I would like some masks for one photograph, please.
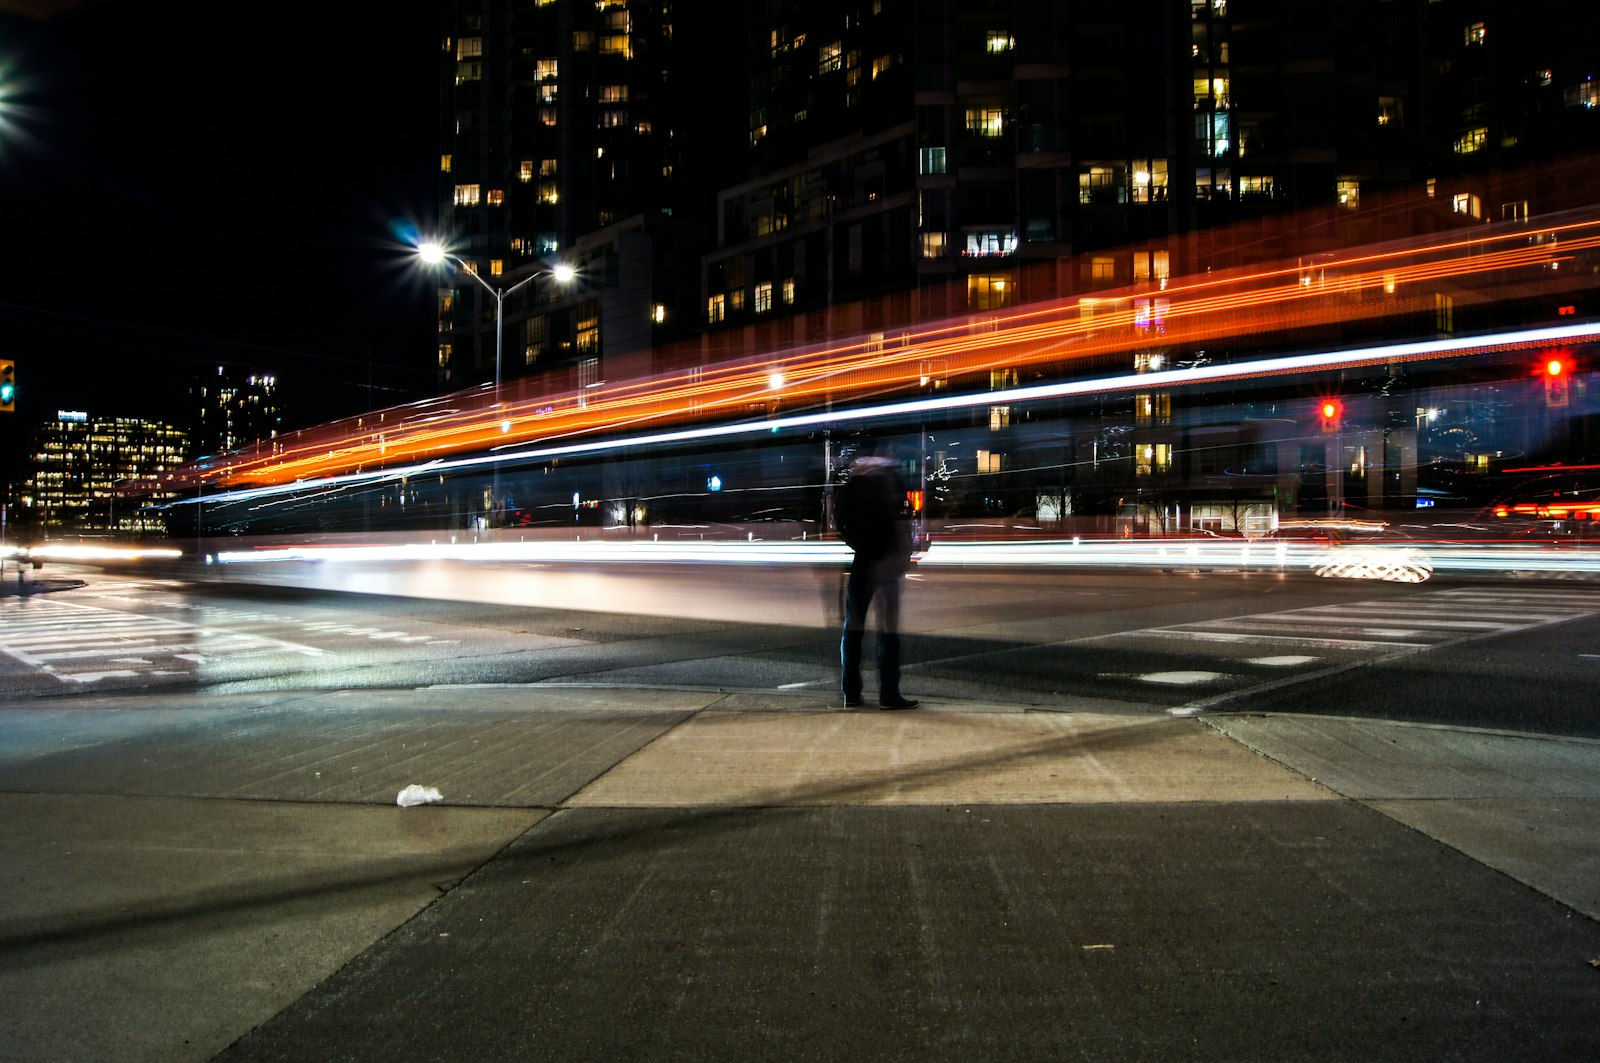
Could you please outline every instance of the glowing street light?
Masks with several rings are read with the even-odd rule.
[[[576,278],[576,272],[570,265],[559,264],[551,268],[536,271],[509,287],[497,288],[491,285],[466,261],[448,252],[444,246],[432,240],[417,245],[416,254],[425,265],[434,266],[449,262],[478,282],[495,300],[495,331],[494,402],[498,405],[500,401],[499,392],[502,374],[503,340],[503,308],[504,298],[541,277],[550,276],[559,284],[566,285]],[[492,495],[494,507],[499,505],[499,463],[495,462],[493,473]],[[502,434],[509,432],[510,420],[502,420],[500,427]]]
[[[537,271],[507,288],[497,288],[489,284],[469,263],[450,253],[440,243],[429,241],[416,246],[417,255],[425,265],[436,266],[448,261],[475,280],[494,298],[496,307],[495,328],[496,341],[494,382],[497,398],[501,380],[503,345],[503,305],[505,297],[541,277],[549,276],[562,286],[571,282],[576,278],[576,270],[569,265],[559,264],[551,268]]]

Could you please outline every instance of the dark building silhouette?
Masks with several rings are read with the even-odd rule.
[[[665,0],[483,0],[449,5],[443,189],[449,232],[492,286],[571,255],[585,278],[569,292],[538,281],[507,316],[507,371],[576,363],[620,350],[605,307],[621,276],[646,289],[630,301],[652,314],[652,329],[627,331],[626,350],[699,332],[725,335],[705,349],[769,346],[1110,288],[1162,288],[1168,278],[1560,209],[1585,194],[1558,163],[1600,143],[1600,9],[1564,0],[1509,7],[1480,0],[1138,0],[1074,5],[1051,0],[769,0],[749,5],[668,4]],[[445,293],[440,362],[452,382],[487,379],[494,300],[459,278]],[[620,225],[653,268],[621,265],[619,240],[601,233]],[[680,274],[687,262],[699,262],[698,292]]]

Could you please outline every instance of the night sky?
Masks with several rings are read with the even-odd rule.
[[[0,0],[0,202],[5,206],[0,255],[0,355],[18,363],[19,411],[28,420],[72,408],[98,414],[175,416],[191,363],[221,360],[275,370],[283,384],[287,428],[408,399],[432,389],[434,283],[411,265],[405,238],[436,216],[438,25],[431,0],[382,0],[257,4],[162,0]]]

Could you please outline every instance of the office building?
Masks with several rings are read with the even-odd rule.
[[[173,499],[169,492],[140,492],[135,499],[126,489],[136,481],[154,480],[159,474],[184,464],[190,455],[186,431],[170,424],[129,417],[97,417],[81,411],[63,411],[34,428],[30,450],[32,470],[19,499],[26,522],[47,535],[66,533],[143,533],[164,531],[164,522],[147,508]]]

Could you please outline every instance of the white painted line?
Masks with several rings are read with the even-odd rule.
[[[1227,673],[1204,671],[1173,671],[1143,674],[1135,677],[1142,681],[1166,685],[1194,685],[1212,682],[1227,677]]]

